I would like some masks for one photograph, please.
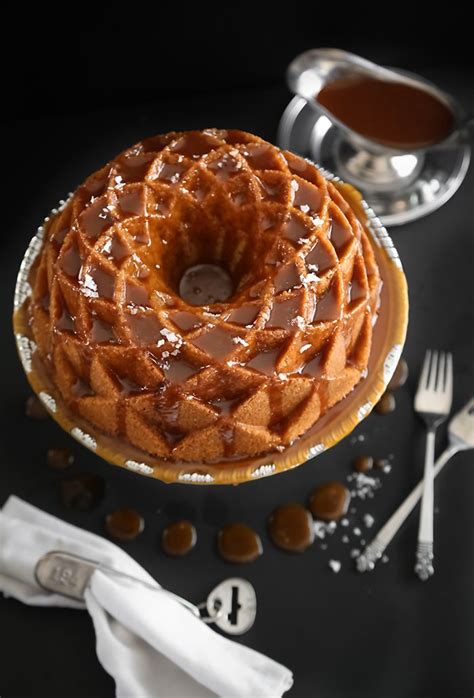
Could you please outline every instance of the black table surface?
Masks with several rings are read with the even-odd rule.
[[[374,533],[422,476],[423,428],[411,410],[417,374],[426,347],[454,350],[456,410],[473,394],[473,213],[474,171],[472,167],[459,192],[440,210],[424,219],[391,231],[403,261],[410,290],[411,312],[405,355],[411,371],[408,384],[397,392],[397,410],[384,418],[373,413],[353,432],[366,438],[356,442],[349,437],[329,451],[291,472],[236,487],[201,487],[166,485],[106,464],[72,440],[53,421],[35,422],[24,417],[24,401],[30,391],[16,355],[9,322],[16,270],[29,239],[45,213],[88,174],[128,144],[154,132],[214,125],[240,127],[275,142],[278,119],[290,96],[282,85],[260,89],[241,89],[149,100],[144,105],[55,110],[46,117],[26,118],[10,127],[3,145],[3,161],[13,185],[2,207],[4,229],[0,301],[3,333],[0,345],[2,373],[0,503],[12,493],[82,528],[102,534],[105,514],[119,506],[136,507],[147,519],[144,534],[123,547],[168,589],[199,603],[217,582],[236,573],[250,579],[258,595],[258,620],[242,641],[292,668],[296,680],[290,696],[376,698],[472,696],[474,689],[474,472],[472,451],[457,455],[436,484],[436,574],[423,584],[413,574],[418,516],[412,515],[388,551],[389,561],[368,575],[357,574],[348,552],[358,541],[351,533],[351,544],[341,542],[342,530],[335,533],[326,551],[317,543],[302,555],[287,555],[273,547],[266,533],[266,517],[277,505],[290,501],[304,502],[314,486],[329,479],[344,479],[351,471],[351,459],[365,452],[381,458],[393,453],[393,467],[373,501],[359,502],[349,530],[361,523],[361,515],[369,511],[375,518]],[[70,610],[27,607],[11,599],[0,598],[1,651],[0,694],[4,698],[15,696],[114,696],[114,684],[95,658],[93,627],[87,614]],[[45,451],[52,446],[72,446],[76,457],[71,472],[90,471],[106,477],[106,497],[95,511],[83,514],[65,509],[58,498],[58,481],[64,476],[45,467]],[[263,539],[264,555],[253,564],[236,567],[217,558],[214,539],[220,523],[242,519],[256,529]],[[190,517],[199,529],[196,549],[184,559],[170,560],[160,551],[159,534],[168,521],[179,515]],[[472,108],[474,102],[467,75],[433,69],[424,73],[451,90]],[[338,575],[328,568],[330,558],[343,562]],[[438,450],[445,446],[445,429],[440,430]]]

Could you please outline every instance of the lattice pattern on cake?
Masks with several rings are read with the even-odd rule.
[[[238,131],[210,129],[200,132],[173,133],[148,139],[128,149],[86,180],[48,225],[45,245],[32,273],[31,319],[34,337],[44,364],[70,409],[102,431],[163,459],[197,462],[249,457],[287,446],[311,427],[322,414],[349,393],[366,372],[381,283],[369,240],[348,203],[315,166],[252,135]],[[232,275],[235,291],[229,302],[204,307],[188,306],[178,295],[179,280],[186,269],[201,262],[220,264]]]

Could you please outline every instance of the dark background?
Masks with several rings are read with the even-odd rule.
[[[418,517],[412,517],[388,552],[390,561],[365,577],[353,571],[348,547],[336,532],[326,552],[317,544],[301,556],[288,556],[272,547],[265,532],[265,517],[277,505],[291,500],[304,501],[315,484],[348,475],[352,458],[366,451],[376,456],[394,455],[393,466],[374,502],[358,505],[350,529],[367,510],[376,517],[374,533],[422,475],[423,432],[411,409],[419,366],[426,346],[453,349],[455,357],[455,409],[473,395],[473,169],[456,195],[443,209],[420,221],[392,230],[410,283],[411,319],[405,355],[411,368],[410,383],[397,394],[397,411],[385,418],[373,414],[357,429],[366,439],[353,445],[350,437],[330,451],[292,472],[235,488],[197,488],[165,485],[110,467],[70,440],[53,422],[33,422],[24,416],[24,400],[30,392],[16,356],[9,323],[15,275],[26,245],[43,216],[84,177],[130,143],[155,132],[212,126],[245,128],[275,142],[278,120],[290,96],[284,84],[284,68],[295,55],[311,47],[336,45],[381,63],[415,71],[439,83],[474,110],[474,79],[471,30],[458,2],[442,8],[396,5],[342,7],[301,2],[286,4],[169,5],[71,4],[60,9],[18,6],[5,11],[3,30],[2,248],[0,284],[2,395],[0,407],[0,504],[13,493],[81,527],[102,533],[104,515],[121,504],[139,509],[147,520],[144,534],[125,548],[166,587],[198,603],[218,581],[235,573],[248,577],[256,587],[259,603],[258,621],[242,641],[288,665],[296,674],[291,696],[327,698],[468,698],[474,693],[474,540],[474,473],[472,452],[458,455],[436,485],[436,575],[424,585],[412,573]],[[1,697],[112,697],[114,685],[95,659],[93,629],[86,614],[66,610],[30,608],[0,597],[2,641]],[[45,467],[45,450],[57,445],[71,445],[77,457],[72,472],[92,471],[106,476],[108,493],[98,509],[86,515],[69,511],[61,505],[56,488],[61,476]],[[236,568],[218,559],[213,549],[217,526],[231,520],[245,520],[263,536],[264,556],[252,565]],[[169,560],[159,551],[159,533],[168,521],[185,514],[196,522],[199,537],[196,549],[185,560]],[[336,577],[326,565],[330,558],[342,560],[343,568]]]

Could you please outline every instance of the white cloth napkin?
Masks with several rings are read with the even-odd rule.
[[[27,604],[73,607],[87,610],[92,618],[96,634],[96,648],[99,661],[116,682],[116,693],[119,698],[202,698],[214,695],[243,698],[279,697],[292,686],[292,674],[288,669],[264,655],[221,636],[202,622],[170,595],[160,591],[160,586],[141,566],[114,544],[98,536],[66,523],[12,495],[0,512],[0,591]],[[35,581],[34,569],[38,559],[48,552],[60,550],[94,560],[157,586],[155,591],[100,571],[93,572],[85,597],[85,604],[43,590]]]

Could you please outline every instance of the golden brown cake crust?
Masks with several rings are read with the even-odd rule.
[[[31,324],[41,359],[69,408],[96,428],[160,458],[179,461],[205,462],[250,457],[287,446],[306,431],[333,405],[346,396],[366,373],[381,283],[370,242],[348,203],[310,162],[275,147],[253,135],[233,130],[208,129],[153,137],[131,147],[86,180],[61,211],[50,220],[44,246],[32,277]],[[201,263],[220,265],[231,275],[235,292],[228,301],[207,306],[188,305],[177,293],[184,270]]]

